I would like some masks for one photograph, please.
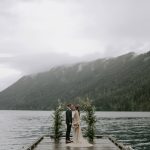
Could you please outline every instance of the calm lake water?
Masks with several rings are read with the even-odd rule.
[[[52,112],[48,111],[2,111],[1,109],[0,114],[0,150],[23,150],[29,145],[36,139],[40,136],[45,134],[49,134],[51,123],[52,125],[52,120],[51,116]],[[110,135],[115,137],[120,141],[126,144],[130,145],[136,150],[150,150],[150,112],[96,112],[96,115],[98,119],[97,126],[96,124],[97,130],[97,134],[99,134],[106,135],[104,134]]]

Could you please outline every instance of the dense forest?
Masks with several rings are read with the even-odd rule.
[[[83,98],[88,97],[93,100],[97,110],[103,110],[108,111],[112,110],[123,111],[150,111],[150,52],[146,52],[148,53],[138,55],[134,53],[129,53],[118,57],[106,59],[100,59],[90,62],[85,62],[76,64],[69,66],[62,66],[53,68],[47,72],[40,73],[35,75],[24,76],[10,87],[0,93],[0,109],[15,109],[38,110],[50,110],[54,108],[56,104],[58,99],[60,99],[66,103],[71,102],[73,103],[78,102],[78,97]]]

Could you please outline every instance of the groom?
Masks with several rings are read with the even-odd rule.
[[[67,106],[66,115],[66,123],[67,127],[66,136],[66,143],[71,143],[72,141],[70,139],[70,135],[72,123],[72,104],[68,104]]]

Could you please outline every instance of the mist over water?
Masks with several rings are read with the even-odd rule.
[[[40,136],[45,134],[49,134],[52,123],[51,117],[52,113],[51,111],[0,111],[0,150],[23,150],[28,146],[35,140]],[[97,128],[97,134],[106,135],[110,135],[116,137],[119,141],[131,146],[136,150],[149,150],[150,148],[150,112],[96,112],[97,119],[98,121],[96,126]],[[83,122],[82,121],[82,125],[85,126]]]

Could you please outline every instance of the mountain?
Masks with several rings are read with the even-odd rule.
[[[138,55],[134,53],[129,53],[115,58],[105,59],[100,59],[90,62],[84,62],[69,66],[62,66],[54,68],[47,72],[41,73],[34,75],[24,76],[14,84],[5,90],[0,93],[0,109],[17,109],[50,110],[54,108],[57,103],[57,100],[60,99],[66,102],[71,102],[75,103],[78,97],[82,98],[87,97],[92,98],[97,110],[101,110],[136,111],[150,111],[150,52],[142,54]]]

